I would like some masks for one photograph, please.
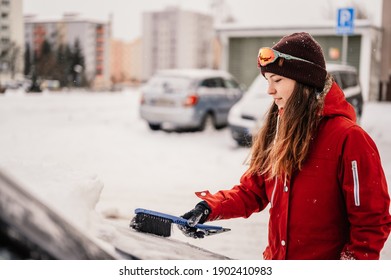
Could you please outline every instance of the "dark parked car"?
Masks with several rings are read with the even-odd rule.
[[[97,242],[68,222],[56,212],[49,208],[36,197],[29,192],[8,175],[0,170],[0,259],[56,259],[71,260],[94,259],[98,260],[103,259],[117,259],[119,256],[108,251]]]
[[[141,233],[129,228],[129,223],[118,220],[109,220],[101,221],[103,227],[108,229],[103,239],[84,231],[44,203],[35,195],[0,169],[0,260],[40,260],[44,259],[81,260],[142,259],[148,259],[152,260],[161,259],[229,259],[229,258],[174,239],[167,239],[150,234]]]

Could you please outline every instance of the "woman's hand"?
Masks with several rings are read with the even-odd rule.
[[[207,219],[210,213],[210,208],[206,202],[202,201],[196,205],[194,209],[193,209],[181,216],[182,218],[187,219],[187,224],[186,226],[178,225],[178,227],[182,232],[185,236],[195,238],[203,238],[205,234],[205,232],[198,229],[194,227],[198,224],[203,224]]]

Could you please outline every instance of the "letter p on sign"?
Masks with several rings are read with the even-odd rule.
[[[354,8],[340,8],[342,9],[338,9],[337,18],[337,29],[336,27],[337,34],[351,34],[353,33],[354,23]]]

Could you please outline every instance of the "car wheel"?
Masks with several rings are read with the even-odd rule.
[[[356,117],[356,123],[359,124],[360,124],[361,115],[361,111],[358,105],[359,104],[354,104],[353,107],[355,111]]]
[[[161,126],[162,125],[158,124],[148,123],[150,129],[154,131],[160,130]]]
[[[209,113],[207,113],[204,117],[199,130],[202,131],[207,131],[214,130],[215,128],[215,122],[213,114]]]
[[[237,144],[242,147],[251,147],[252,145],[252,141],[248,141],[247,139],[242,139],[240,140],[236,140]]]

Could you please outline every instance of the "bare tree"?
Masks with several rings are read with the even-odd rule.
[[[14,42],[11,41],[10,43],[6,44],[6,46],[1,49],[0,52],[0,72],[6,73],[10,73],[11,78],[13,79],[18,69],[17,68],[18,58],[21,52],[21,48]]]

